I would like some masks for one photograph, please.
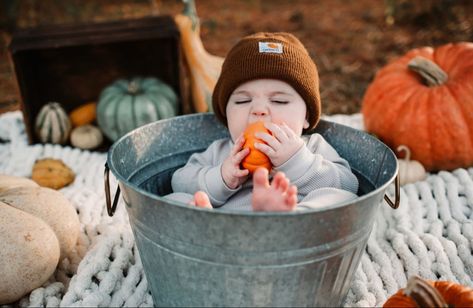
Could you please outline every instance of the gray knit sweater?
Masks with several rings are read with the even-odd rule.
[[[318,208],[342,202],[356,198],[356,193],[358,189],[358,180],[351,170],[347,161],[339,156],[333,147],[319,134],[313,134],[309,136],[303,136],[305,144],[297,153],[282,165],[274,168],[270,175],[278,171],[283,171],[292,184],[298,187],[298,204],[296,209]],[[172,181],[173,194],[166,197],[186,203],[192,200],[192,196],[196,191],[201,190],[207,193],[214,208],[222,208],[236,210],[251,210],[251,204],[252,180],[250,179],[236,189],[230,189],[224,182],[221,175],[221,165],[230,152],[234,144],[230,139],[215,140],[203,153],[194,153],[185,165],[173,174]]]

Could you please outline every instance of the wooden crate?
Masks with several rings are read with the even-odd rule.
[[[34,121],[43,104],[54,101],[61,103],[67,112],[84,103],[97,100],[102,89],[117,79],[139,76],[148,77],[157,77],[171,86],[180,97],[180,114],[192,112],[189,101],[185,77],[185,69],[181,53],[179,32],[171,15],[139,19],[95,24],[67,25],[20,30],[13,35],[9,49],[16,76],[26,130],[30,144],[39,142],[34,132]]]

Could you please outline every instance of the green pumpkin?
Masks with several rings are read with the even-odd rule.
[[[110,140],[115,141],[125,134],[138,127],[158,120],[176,116],[178,113],[178,99],[175,93],[171,87],[163,82],[155,78],[134,78],[130,80],[118,80],[104,89],[101,93],[98,101],[97,110],[97,122],[102,131]]]

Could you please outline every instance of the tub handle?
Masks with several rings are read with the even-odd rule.
[[[400,179],[399,172],[396,176],[395,181],[395,201],[393,202],[385,193],[384,198],[384,199],[393,209],[397,209],[399,207],[400,201]]]
[[[120,192],[120,186],[117,187],[117,190],[113,201],[113,205],[111,205],[110,191],[109,176],[109,168],[107,163],[105,163],[104,177],[104,181],[105,193],[107,210],[108,214],[110,217],[114,215],[118,203]]]

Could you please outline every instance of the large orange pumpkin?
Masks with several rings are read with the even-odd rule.
[[[473,307],[473,289],[450,281],[429,281],[413,275],[408,282],[406,288],[400,290],[389,298],[383,305],[384,308],[401,307]]]
[[[412,50],[379,70],[366,92],[362,104],[362,112],[366,130],[374,134],[389,146],[394,149],[403,144],[411,149],[412,159],[421,162],[428,171],[449,170],[473,165],[473,43],[467,42],[446,44],[437,48],[425,47]]]
[[[251,174],[259,167],[263,167],[270,171],[272,167],[270,159],[263,153],[255,148],[254,145],[255,142],[263,143],[265,142],[255,136],[255,132],[265,132],[270,134],[270,131],[265,127],[263,122],[259,121],[251,124],[247,127],[244,133],[245,142],[242,148],[250,148],[250,153],[243,159],[242,164],[243,168],[248,169]]]

